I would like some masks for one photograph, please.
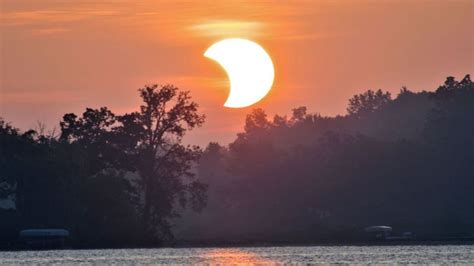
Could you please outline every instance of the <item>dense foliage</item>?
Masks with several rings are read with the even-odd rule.
[[[324,117],[317,114],[309,114],[305,107],[295,108],[291,117],[277,115],[270,120],[262,109],[257,109],[247,116],[244,132],[239,134],[236,140],[227,147],[214,143],[209,144],[201,160],[199,171],[200,177],[209,184],[209,205],[202,215],[188,215],[187,223],[182,224],[180,234],[187,239],[216,241],[308,241],[348,239],[359,239],[363,227],[371,225],[391,225],[396,230],[414,231],[420,238],[434,238],[472,236],[474,232],[474,137],[474,86],[468,75],[460,82],[451,77],[434,92],[412,92],[404,87],[393,100],[388,92],[370,90],[349,100],[348,116]]]
[[[358,239],[361,229],[369,225],[391,225],[397,230],[413,231],[422,238],[462,237],[474,234],[474,84],[467,75],[461,82],[450,77],[434,92],[412,92],[404,87],[395,98],[381,90],[365,92],[350,98],[346,116],[329,117],[308,113],[305,107],[294,108],[291,117],[277,115],[270,119],[263,109],[255,109],[246,118],[244,130],[228,147],[211,142],[203,153],[198,147],[183,145],[181,141],[186,132],[201,125],[204,120],[188,93],[171,86],[148,86],[138,91],[143,101],[139,111],[117,116],[109,108],[88,109],[80,116],[73,114],[64,115],[59,136],[33,130],[21,132],[0,119],[0,198],[12,198],[15,202],[15,209],[0,211],[0,239],[3,243],[16,240],[20,228],[65,228],[71,230],[75,247],[156,245],[173,241],[173,232],[181,238],[200,242],[296,242]]]
[[[198,105],[191,100],[189,94],[174,87],[152,85],[139,90],[143,103],[140,107],[140,111],[118,116],[105,107],[98,109],[87,108],[81,117],[71,113],[63,116],[60,137],[42,135],[32,130],[22,133],[5,122],[0,121],[0,173],[3,197],[13,195],[17,209],[2,213],[2,232],[15,232],[10,238],[15,238],[20,228],[66,228],[72,232],[74,246],[117,246],[158,244],[164,241],[172,241],[169,219],[177,216],[176,205],[189,206],[196,210],[202,209],[206,202],[206,186],[197,180],[190,169],[201,153],[198,147],[184,146],[181,141],[186,131],[201,125],[205,118],[197,112]]]

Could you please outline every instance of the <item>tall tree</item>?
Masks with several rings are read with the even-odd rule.
[[[171,237],[170,227],[168,219],[177,216],[174,206],[177,201],[184,207],[188,205],[195,210],[199,210],[204,206],[206,199],[205,192],[207,186],[194,179],[193,165],[200,155],[200,149],[196,146],[182,145],[182,139],[186,132],[202,125],[206,117],[198,113],[198,104],[192,101],[188,91],[180,91],[176,87],[169,85],[165,86],[151,85],[138,90],[143,101],[139,112],[135,112],[119,117],[121,125],[115,129],[119,137],[124,140],[123,145],[123,151],[130,157],[130,161],[135,162],[136,169],[139,174],[143,193],[143,220],[149,231],[158,233],[159,239],[166,239]]]
[[[198,211],[206,204],[206,185],[194,179],[193,167],[201,152],[198,146],[182,145],[182,140],[186,132],[202,125],[204,121],[204,116],[198,113],[198,105],[192,101],[189,92],[180,90],[172,85],[165,86],[151,85],[138,90],[143,102],[139,111],[119,116],[114,114],[105,107],[98,109],[86,109],[81,118],[73,114],[66,114],[61,123],[62,139],[76,144],[86,151],[90,164],[90,175],[102,175],[104,170],[111,169],[133,172],[137,174],[136,191],[141,200],[139,207],[142,216],[141,221],[144,225],[146,230],[153,240],[173,239],[170,229],[169,218],[177,216],[176,203],[180,203],[182,207],[190,207]],[[124,175],[118,174],[117,179]],[[92,184],[99,182],[88,182]]]

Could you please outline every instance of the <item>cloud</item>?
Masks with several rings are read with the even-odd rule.
[[[41,24],[56,23],[73,22],[82,20],[89,19],[96,17],[111,16],[120,14],[120,12],[113,10],[102,10],[78,8],[72,8],[68,9],[58,9],[40,10],[26,11],[4,12],[2,15],[2,24],[5,26],[12,26],[35,25]]]
[[[35,29],[31,31],[34,35],[48,35],[53,34],[62,33],[70,31],[70,29],[62,28],[44,28],[40,29]]]
[[[154,37],[174,42],[178,39],[187,39],[191,35],[202,38],[248,37],[280,39],[311,39],[321,37],[306,35],[304,17],[313,16],[315,12],[324,12],[311,6],[308,1],[299,1],[299,5],[282,2],[269,4],[265,1],[251,1],[241,0],[220,2],[205,0],[200,2],[162,1],[141,1],[121,0],[113,3],[106,1],[94,4],[80,1],[63,5],[55,2],[43,5],[39,10],[18,9],[11,11],[2,11],[2,27],[22,27],[25,31],[38,35],[61,33],[65,30],[51,30],[53,29],[74,29],[82,26],[85,21],[89,22],[93,21],[101,23],[108,22],[126,30],[148,34],[155,31]]]
[[[2,12],[2,23],[1,27],[10,29],[15,32],[21,32],[37,36],[59,34],[71,31],[79,26],[85,21],[91,21],[99,19],[104,20],[104,18],[112,18],[121,14],[118,10],[102,10],[94,8],[75,7],[60,9],[53,8],[37,10]]]
[[[216,20],[212,21],[208,21],[190,26],[188,29],[200,35],[214,37],[239,36],[258,35],[263,34],[265,27],[264,23],[260,22],[250,21],[228,20]]]

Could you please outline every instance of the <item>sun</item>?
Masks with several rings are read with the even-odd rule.
[[[204,56],[218,62],[224,69],[227,73],[230,81],[230,93],[224,105],[225,107],[238,108],[247,107],[256,103],[266,96],[273,84],[274,78],[274,68],[273,63],[268,53],[258,44],[249,40],[236,38],[225,39],[218,42],[209,47],[204,54]]]

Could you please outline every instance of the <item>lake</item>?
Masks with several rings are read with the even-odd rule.
[[[148,249],[112,249],[78,250],[23,251],[9,252],[0,252],[0,264],[4,265],[9,264],[80,264],[84,265],[111,264],[269,264],[300,263],[387,263],[420,264],[433,263],[437,264],[474,263],[474,246],[463,245],[414,246],[324,246],[294,247],[252,247],[230,248],[170,248]]]

